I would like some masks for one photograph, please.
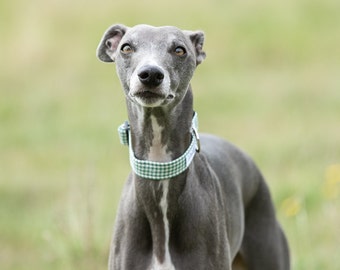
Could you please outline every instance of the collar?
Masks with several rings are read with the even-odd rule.
[[[197,114],[198,113],[194,112],[191,129],[192,138],[191,142],[189,146],[183,155],[172,161],[168,162],[157,162],[145,160],[141,160],[136,158],[133,152],[132,145],[130,142],[130,126],[128,121],[119,126],[118,130],[120,141],[123,145],[128,145],[129,147],[130,164],[134,172],[140,177],[155,180],[162,180],[171,178],[176,176],[185,171],[189,166],[194,157],[195,153],[200,151],[200,142],[198,132],[198,119]]]

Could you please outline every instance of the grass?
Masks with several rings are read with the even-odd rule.
[[[278,215],[290,242],[293,269],[340,269],[340,260],[336,254],[340,247],[339,227],[340,219],[340,76],[340,31],[339,2],[333,0],[267,1],[186,1],[169,1],[155,2],[150,0],[96,3],[75,1],[35,1],[4,1],[0,3],[1,24],[0,61],[0,258],[2,269],[106,269],[109,245],[115,212],[124,180],[129,170],[126,148],[119,145],[116,128],[126,117],[124,98],[113,66],[101,64],[95,57],[95,49],[104,30],[111,24],[119,22],[129,25],[144,23],[159,25],[175,25],[187,29],[203,29],[206,33],[205,50],[208,56],[205,62],[199,67],[193,80],[195,106],[200,118],[200,130],[217,134],[227,138],[247,151],[261,168],[271,188]]]

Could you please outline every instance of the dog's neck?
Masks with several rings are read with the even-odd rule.
[[[159,162],[167,162],[175,159],[184,154],[190,143],[191,139],[191,129],[193,113],[193,104],[191,88],[189,87],[184,98],[174,107],[162,108],[147,108],[139,106],[127,100],[129,123],[130,121],[131,142],[135,158]],[[134,174],[134,183],[138,208],[146,215],[150,229],[151,234],[149,240],[153,250],[154,256],[153,260],[165,265],[172,265],[169,250],[170,232],[172,227],[173,219],[178,208],[178,199],[183,190],[186,185],[186,172],[177,176],[175,181],[167,179],[161,181],[145,180]],[[166,269],[174,269],[173,266]]]
[[[174,107],[159,107],[153,108],[143,107],[127,101],[128,111],[131,130],[131,136],[133,152],[138,159],[160,162],[168,162],[177,158],[183,154],[189,146],[191,139],[191,134],[190,130],[192,121],[193,113],[192,94],[190,86],[182,101]]]

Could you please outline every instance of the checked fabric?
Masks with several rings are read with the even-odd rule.
[[[134,154],[130,141],[130,127],[127,121],[119,126],[118,130],[120,142],[125,145],[129,145],[130,164],[134,172],[139,176],[143,178],[154,180],[162,180],[171,178],[176,176],[185,171],[189,166],[195,154],[195,153],[199,151],[199,139],[197,131],[198,127],[198,121],[197,114],[195,111],[192,121],[192,129],[191,127],[192,138],[191,142],[188,148],[183,155],[176,159],[172,161],[168,162],[157,162],[137,159]]]

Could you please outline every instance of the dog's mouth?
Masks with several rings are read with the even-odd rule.
[[[144,100],[149,100],[162,99],[166,98],[162,94],[147,90],[143,90],[133,94],[133,96]]]
[[[159,106],[164,105],[173,100],[176,97],[172,94],[170,94],[166,95],[166,94],[148,90],[143,89],[137,92],[133,93],[130,94],[131,97],[137,101],[137,102],[147,106]]]

